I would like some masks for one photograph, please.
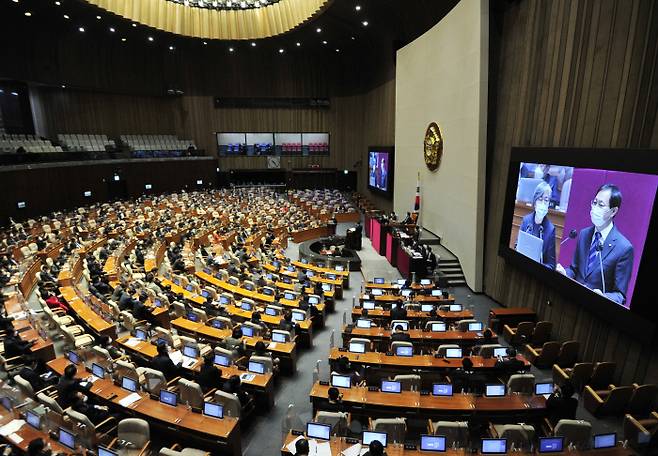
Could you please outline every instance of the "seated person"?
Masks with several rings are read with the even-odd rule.
[[[162,372],[168,382],[180,375],[182,362],[177,365],[174,364],[169,355],[166,344],[161,343],[157,345],[157,354],[151,363],[151,368]]]
[[[302,438],[295,442],[295,455],[298,456],[309,456],[310,448],[309,449],[309,444],[307,440],[303,438]]]
[[[242,389],[241,384],[241,378],[237,375],[232,375],[224,384],[222,388],[224,392],[237,396],[242,406],[243,406],[249,402],[250,398],[249,394]]]
[[[578,399],[573,397],[575,392],[573,385],[569,381],[560,386],[556,387],[555,391],[550,395],[546,402],[546,408],[549,420],[552,424],[556,424],[560,419],[575,419],[576,415],[576,410],[578,406]]]
[[[292,320],[292,313],[288,310],[286,310],[279,324],[279,329],[290,332],[292,333],[294,330],[296,326],[294,322]]]
[[[80,379],[76,379],[75,377],[77,373],[77,368],[73,363],[66,366],[64,373],[57,384],[58,402],[63,409],[70,407],[75,403],[77,397],[80,396],[84,398],[84,396],[81,392],[82,388],[80,384]]]
[[[241,328],[237,327],[234,327],[231,336],[224,339],[222,344],[224,349],[230,350],[239,355],[244,353],[244,344],[242,340],[243,334]]]
[[[223,383],[222,378],[222,371],[213,363],[214,357],[213,353],[209,353],[203,358],[203,363],[197,376],[197,381],[205,394],[214,389],[221,389]]]
[[[96,424],[100,423],[110,416],[109,410],[107,406],[93,405],[86,400],[80,395],[73,396],[73,402],[71,406],[73,410],[86,416],[92,423]]]
[[[112,339],[108,336],[101,336],[99,339],[99,346],[107,350],[113,360],[125,357],[125,353],[122,349],[115,347],[112,343]]]
[[[256,356],[268,357],[268,358],[272,359],[274,370],[277,371],[278,367],[280,361],[279,358],[273,358],[272,353],[268,351],[266,346],[263,341],[259,341],[255,343],[253,355]]]
[[[386,456],[386,452],[384,450],[383,444],[378,440],[373,440],[369,445],[368,451],[367,451],[362,455],[365,456]]]
[[[390,312],[391,321],[392,320],[406,320],[407,318],[407,311],[403,306],[403,305],[399,303],[393,307],[392,308]]]
[[[473,369],[473,363],[471,359],[467,357],[462,359],[462,368],[456,369],[450,377],[454,386],[453,387],[453,391],[457,392],[462,391],[466,393],[477,394],[482,394],[484,390],[484,386],[486,382],[486,377],[481,374],[477,374]]]
[[[69,312],[69,308],[67,304],[59,299],[54,293],[47,292],[44,299],[47,305],[51,310],[55,310],[60,309],[67,313]]]
[[[35,340],[27,341],[22,341],[12,326],[7,329],[4,341],[4,357],[9,358],[25,356],[31,359],[32,355],[30,349],[36,342]]]
[[[410,342],[411,342],[411,338],[409,334],[403,330],[403,326],[400,324],[396,324],[394,328],[394,331],[390,338],[391,338],[391,342],[399,341]]]
[[[334,412],[344,412],[344,407],[342,401],[342,396],[338,388],[334,387],[330,387],[328,390],[327,400],[323,401],[318,405],[318,409],[323,411]]]
[[[363,379],[360,373],[357,369],[352,367],[351,364],[346,356],[340,356],[336,362],[335,368],[335,372],[341,375],[347,376],[351,377],[352,384],[357,384]]]
[[[27,456],[52,456],[52,451],[50,448],[42,438],[35,438],[29,442],[27,449]]]
[[[515,372],[524,369],[524,362],[516,358],[517,354],[515,349],[511,347],[506,349],[507,357],[498,360],[495,365],[496,368],[503,370]]]

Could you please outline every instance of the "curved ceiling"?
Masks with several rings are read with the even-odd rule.
[[[167,32],[197,38],[227,40],[245,40],[267,38],[285,33],[297,27],[318,14],[334,0],[283,0],[265,7],[241,10],[220,10],[190,7],[185,5],[164,0],[85,0],[86,2],[135,22]]]

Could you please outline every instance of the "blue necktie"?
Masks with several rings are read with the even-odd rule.
[[[600,244],[601,234],[600,232],[596,231],[594,235],[594,238],[590,247],[589,251],[587,269],[588,273],[592,271],[598,261],[597,256],[598,251],[597,248]]]

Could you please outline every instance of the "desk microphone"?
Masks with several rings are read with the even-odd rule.
[[[597,253],[596,253],[599,259],[602,285],[602,291],[604,295],[606,292],[606,288],[604,274],[602,260],[602,255],[603,245],[600,241],[596,246],[595,248]]]
[[[577,231],[574,229],[572,229],[569,233],[568,237],[561,242],[560,245],[564,244],[566,242],[571,239],[575,239],[577,236]]]

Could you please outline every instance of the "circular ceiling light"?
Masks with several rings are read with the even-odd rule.
[[[279,2],[281,0],[167,0],[167,1],[180,4],[187,7],[191,7],[220,10],[232,10],[253,9],[262,8]]]

